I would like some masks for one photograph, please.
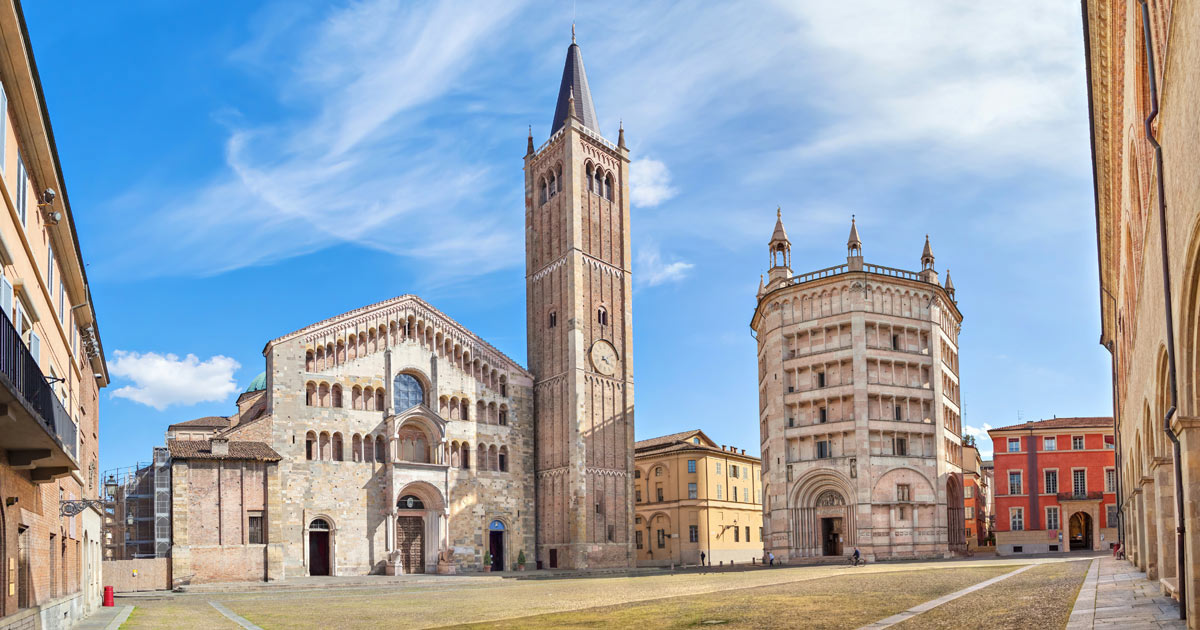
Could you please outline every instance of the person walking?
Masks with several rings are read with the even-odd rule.
[[[770,566],[774,566],[774,560],[775,558],[773,552],[768,552],[769,558],[769,562]]]
[[[705,561],[706,555],[703,551],[700,554],[700,563],[701,567],[705,566]]]

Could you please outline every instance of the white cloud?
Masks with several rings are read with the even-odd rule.
[[[239,388],[232,375],[241,365],[233,359],[219,354],[201,362],[193,353],[181,359],[176,354],[142,353],[118,350],[114,352],[115,359],[109,363],[110,372],[115,376],[133,381],[134,385],[127,385],[112,392],[111,396],[128,399],[154,408],[160,411],[172,405],[190,405],[202,402],[221,402]]]
[[[678,193],[677,189],[671,186],[671,178],[669,170],[663,162],[646,157],[630,162],[630,174],[631,204],[638,207],[651,207],[656,206],[673,197]]]
[[[963,425],[963,435],[975,437],[977,447],[982,458],[987,459],[991,458],[993,455],[992,441],[987,432],[993,428],[989,423],[983,423],[982,428],[973,427],[968,425]]]
[[[656,245],[648,244],[639,247],[637,255],[637,265],[634,277],[638,284],[649,287],[657,286],[665,283],[682,281],[694,265],[685,261],[679,260],[665,261]]]

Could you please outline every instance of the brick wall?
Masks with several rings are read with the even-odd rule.
[[[104,586],[112,586],[116,592],[126,592],[160,590],[167,590],[171,588],[170,571],[170,558],[146,558],[142,559],[103,561],[103,580]]]

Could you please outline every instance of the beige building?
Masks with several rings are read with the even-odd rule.
[[[1200,499],[1200,208],[1200,124],[1195,113],[1200,94],[1200,2],[1186,1],[1085,0],[1084,27],[1095,186],[1101,317],[1100,341],[1112,355],[1118,488],[1119,524],[1128,558],[1172,595],[1182,599],[1190,628],[1200,628],[1200,516],[1193,507]]]
[[[525,164],[526,189],[528,370],[420,298],[406,295],[344,313],[269,341],[264,350],[267,370],[238,398],[238,412],[227,418],[203,418],[174,424],[167,430],[172,466],[172,569],[175,582],[281,578],[286,575],[356,575],[512,569],[523,555],[528,565],[549,568],[625,567],[633,565],[633,401],[627,156],[622,131],[615,146],[600,135],[578,45],[571,42],[549,140],[538,150],[529,136]]]
[[[5,586],[0,593],[0,628],[58,628],[72,625],[99,604],[103,513],[98,469],[98,394],[109,382],[84,262],[44,96],[19,3],[0,1],[0,205],[5,209],[0,220],[0,425],[0,564]]]
[[[849,555],[856,547],[869,558],[945,556],[965,546],[958,366],[958,337],[961,321],[948,271],[944,287],[939,280],[928,238],[921,256],[921,271],[913,272],[865,263],[858,231],[852,220],[846,264],[794,276],[791,269],[791,246],[779,215],[769,246],[771,266],[767,283],[761,284],[751,326],[757,338],[758,373],[766,546],[780,561],[793,562],[809,557]]]
[[[707,564],[748,563],[763,556],[760,462],[758,458],[724,445],[718,446],[701,431],[693,430],[636,442],[635,462],[635,519],[634,532],[638,566],[657,566],[698,564],[703,553]]]

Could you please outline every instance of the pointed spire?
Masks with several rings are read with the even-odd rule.
[[[756,295],[759,299],[764,295],[765,291],[764,279],[762,274],[760,274],[760,282],[758,290]]]
[[[620,123],[618,142],[618,148],[622,148],[622,149],[626,148],[623,126],[623,119]]]
[[[862,242],[857,231],[855,215],[852,215],[852,225],[848,240],[848,251],[852,255],[856,255],[861,256]]]
[[[535,151],[534,142],[532,134],[532,129],[530,124],[529,130],[529,134],[527,144],[527,155],[533,155]]]
[[[568,111],[572,97],[575,101],[576,116],[584,126],[599,134],[600,132],[579,46],[575,43],[574,38],[568,49],[553,120],[550,131],[551,136],[562,128],[570,115]]]
[[[945,288],[948,293],[953,297],[954,291],[954,286],[950,275],[950,271],[948,268],[946,271],[946,279]]]
[[[932,270],[934,262],[934,257],[931,248],[928,234],[926,234],[923,252],[922,251],[921,262],[923,270]]]
[[[781,216],[781,207],[777,207],[777,221],[771,240],[771,245],[780,242],[790,243],[790,242],[787,236]]]
[[[568,102],[568,110],[567,114],[568,118],[573,119],[577,118],[574,95],[573,86],[572,86],[569,93]]]

